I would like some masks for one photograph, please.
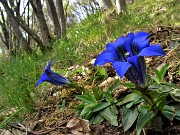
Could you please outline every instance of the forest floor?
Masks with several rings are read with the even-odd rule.
[[[75,111],[71,108],[76,102],[77,99],[74,99],[74,94],[77,94],[73,92],[66,93],[65,97],[59,96],[60,91],[62,92],[63,90],[67,91],[67,89],[63,87],[57,87],[53,86],[51,90],[46,90],[46,92],[41,100],[37,101],[37,106],[35,110],[32,114],[27,114],[22,116],[28,118],[24,122],[20,123],[10,123],[7,127],[9,130],[4,129],[0,131],[1,135],[11,135],[11,131],[15,135],[23,135],[27,134],[31,135],[65,135],[69,134],[70,135],[135,135],[135,126],[128,131],[129,132],[124,132],[121,122],[121,108],[119,108],[119,126],[117,127],[111,125],[107,122],[104,122],[98,125],[89,125],[88,120],[80,119]],[[180,27],[166,26],[158,26],[156,30],[148,29],[152,36],[150,38],[152,43],[160,43],[165,51],[167,56],[161,57],[156,57],[146,58],[148,67],[147,68],[149,73],[153,74],[152,66],[158,68],[165,64],[165,63],[169,63],[169,69],[166,75],[166,81],[175,83],[178,86],[180,86],[180,37],[179,39],[180,31]],[[144,129],[142,134],[147,135],[152,135],[150,134],[159,135],[180,135],[180,122],[176,121],[167,122],[171,124],[164,123],[163,131],[158,131],[153,129],[149,127]],[[115,78],[116,74],[108,64],[105,68],[110,69],[107,77]],[[87,75],[80,74],[74,79],[78,82],[83,80],[84,76],[89,76]],[[85,68],[92,69],[93,65],[92,62],[88,62],[83,65]],[[63,100],[66,100],[66,107],[59,106]],[[101,84],[103,88],[111,82],[106,81]],[[82,84],[87,84],[89,88],[93,86],[89,85],[92,84],[86,80]],[[77,66],[75,66],[70,68],[70,70],[74,70]],[[124,78],[122,81],[126,81]]]

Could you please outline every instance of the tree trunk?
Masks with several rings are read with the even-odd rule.
[[[112,0],[98,0],[99,5],[102,9],[103,8],[107,10],[113,7],[113,5],[111,1]]]
[[[12,9],[10,8],[8,8],[11,14],[14,19],[18,24],[20,27],[21,25],[21,29],[22,27],[29,35],[31,37],[35,40],[40,48],[40,49],[42,52],[43,54],[45,51],[45,47],[43,45],[41,40],[37,34],[27,25],[20,15],[20,14],[17,13],[15,17],[14,14],[14,13]],[[30,43],[29,41],[28,45]]]
[[[30,46],[27,42],[23,36],[21,31],[20,31],[18,23],[16,22],[14,18],[9,9],[10,9],[8,5],[7,1],[3,0],[1,1],[0,1],[4,7],[5,10],[7,15],[8,20],[10,24],[13,28],[13,31],[19,41],[23,48],[26,52],[31,53],[32,51],[31,47]]]
[[[29,0],[30,3],[33,9],[33,11],[36,15],[38,20],[40,29],[41,31],[42,37],[42,41],[45,47],[51,49],[52,47],[50,45],[51,38],[47,24],[43,13],[42,8],[41,1],[39,0]]]
[[[116,0],[116,6],[118,15],[120,13],[122,13],[126,11],[126,0]]]
[[[0,11],[1,13],[2,22],[0,19],[0,27],[1,25],[2,33],[1,38],[3,42],[9,51],[10,50],[12,49],[12,46],[10,45],[12,45],[9,39],[9,32],[8,31],[5,23],[6,23],[3,12],[2,10]]]
[[[52,16],[52,20],[54,24],[55,29],[55,33],[60,39],[61,35],[61,28],[58,18],[57,11],[56,13],[56,8],[54,4],[53,0],[47,0],[50,10]]]
[[[56,0],[56,4],[58,8],[56,9],[58,9],[58,13],[61,24],[61,31],[62,37],[65,37],[66,35],[66,20],[64,10],[63,4],[62,0]]]

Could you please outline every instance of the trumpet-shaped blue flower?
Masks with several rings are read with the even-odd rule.
[[[36,87],[40,84],[45,81],[55,85],[61,85],[62,86],[67,84],[68,82],[69,84],[69,80],[66,78],[60,75],[59,74],[52,71],[51,68],[50,68],[53,61],[54,60],[51,60],[46,68],[44,72],[40,78],[37,82],[35,86]]]
[[[159,44],[150,45],[149,39],[148,38],[151,34],[141,31],[135,34],[133,33],[129,33],[126,37],[122,36],[119,38],[113,43],[108,43],[106,46],[106,50],[101,53],[97,58],[94,64],[95,66],[99,65],[103,65],[107,63],[107,62],[111,62],[116,71],[121,78],[124,76],[131,81],[137,85],[141,85],[146,83],[146,66],[145,61],[143,56],[161,56],[165,55],[165,53]]]

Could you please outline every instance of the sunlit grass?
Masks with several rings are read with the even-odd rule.
[[[0,85],[0,89],[4,96],[7,97],[8,101],[11,105],[13,107],[19,109],[23,107],[29,111],[32,110],[35,104],[32,95],[35,95],[36,91],[35,93],[34,85],[37,79],[36,76],[36,72],[38,64],[29,57],[26,55],[25,55],[18,58],[12,58],[11,60],[7,61],[7,59],[2,59],[0,63],[1,67],[0,68],[1,72]]]

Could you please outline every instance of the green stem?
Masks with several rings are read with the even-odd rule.
[[[74,88],[77,90],[79,90],[84,93],[88,91],[82,86],[79,86],[79,84],[75,82],[70,82],[68,85],[69,87]]]

